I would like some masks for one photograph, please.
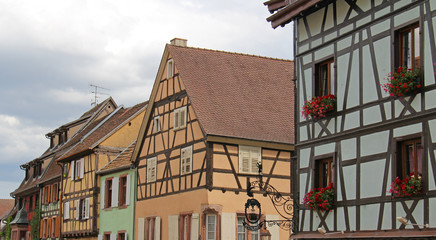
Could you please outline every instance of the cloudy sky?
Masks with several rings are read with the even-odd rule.
[[[110,89],[101,91],[111,95],[118,105],[131,106],[148,99],[165,44],[175,37],[188,39],[188,46],[236,52],[288,59],[292,59],[292,29],[290,25],[284,28],[272,29],[270,23],[264,20],[270,15],[262,0],[127,0],[123,1],[109,0],[0,0],[0,198],[10,198],[9,193],[18,187],[25,173],[18,166],[39,157],[48,146],[50,142],[43,136],[63,124],[78,118],[81,114],[90,109],[93,98],[91,84]],[[102,95],[100,101],[109,96]]]

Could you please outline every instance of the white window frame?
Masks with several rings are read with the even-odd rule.
[[[63,215],[63,219],[67,220],[68,219],[70,218],[70,202],[65,202],[64,204]]]
[[[84,174],[84,158],[82,158],[71,162],[71,180],[78,180],[83,178]]]
[[[259,147],[248,146],[244,146],[240,145],[239,148],[239,172],[242,173],[254,174],[258,174],[258,169],[256,163],[261,163],[261,159],[262,149]],[[247,159],[248,162],[244,162],[244,159]]]
[[[213,214],[207,214],[206,217],[206,240],[216,240],[217,234],[217,215]],[[209,224],[209,217],[213,217],[214,219],[214,224],[212,228],[213,229],[210,229]],[[209,238],[209,232],[213,232],[214,234],[213,238]]]
[[[247,236],[245,226],[244,227],[243,222],[240,222],[240,220],[245,221],[245,216],[237,216],[237,226],[236,230],[237,234],[237,240],[245,240],[247,239]],[[239,227],[242,227],[243,232],[241,232],[239,231]],[[241,239],[239,237],[240,234],[243,234],[243,238]]]
[[[171,59],[167,61],[167,79],[168,79],[174,76],[174,72],[175,68],[174,67],[174,63],[173,59]]]
[[[156,181],[157,165],[157,157],[147,158],[147,183],[154,182]]]
[[[187,107],[185,106],[178,108],[174,110],[174,129],[177,129],[186,127],[187,119]],[[183,118],[180,117],[180,114],[183,113]]]
[[[153,133],[156,133],[161,131],[161,125],[160,116],[156,116],[155,118],[154,116],[153,123]]]
[[[181,175],[188,174],[192,172],[192,159],[193,155],[192,146],[187,146],[189,147],[182,148],[180,154],[180,171]],[[186,170],[186,167],[189,166],[189,171]]]

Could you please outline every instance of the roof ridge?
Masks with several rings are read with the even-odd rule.
[[[196,47],[186,46],[182,46],[167,44],[168,45],[173,47],[186,48],[192,49],[209,51],[222,53],[238,55],[244,56],[255,57],[265,59],[282,61],[289,62],[294,62],[294,60],[278,58],[264,56],[252,54],[242,53],[228,51],[211,49],[205,48]]]

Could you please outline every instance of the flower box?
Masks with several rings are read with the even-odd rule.
[[[392,182],[390,191],[389,192],[393,194],[393,197],[402,197],[413,196],[422,193],[423,188],[423,184],[421,176],[415,176],[413,172],[410,175],[403,180],[398,177]]]
[[[303,204],[305,205],[312,210],[319,210],[322,212],[327,211],[331,211],[333,208],[334,198],[333,185],[331,182],[327,187],[323,188],[317,188],[313,189],[306,193],[303,200]]]
[[[313,97],[311,100],[305,101],[303,108],[302,113],[305,118],[309,117],[313,119],[320,119],[326,117],[327,113],[332,111],[335,109],[336,99],[334,95],[330,94],[328,95],[317,97]]]
[[[414,70],[400,67],[396,71],[388,74],[387,83],[382,85],[384,91],[390,94],[390,96],[399,97],[409,94],[416,94],[420,90],[421,86],[419,79],[419,69]]]

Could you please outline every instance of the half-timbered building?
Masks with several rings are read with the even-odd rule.
[[[285,0],[270,0],[265,3],[273,14],[268,19],[274,28],[293,22],[296,84],[296,108],[305,112],[296,115],[296,133],[297,175],[293,178],[295,185],[295,193],[299,193],[298,233],[294,238],[372,238],[395,239],[406,238],[433,239],[436,234],[436,165],[435,154],[436,132],[436,81],[435,77],[436,51],[435,33],[436,29],[436,2],[428,0]],[[326,210],[323,205],[312,206],[309,192],[316,193],[330,185],[333,193],[333,209]],[[328,112],[309,104],[323,102],[332,111]],[[331,102],[324,102],[328,98]]]
[[[110,114],[97,120],[90,124],[82,131],[71,139],[68,143],[71,147],[60,156],[56,158],[57,163],[61,165],[63,170],[61,178],[61,204],[60,209],[61,220],[60,222],[61,238],[67,239],[76,238],[97,240],[98,234],[99,196],[100,191],[99,176],[95,173],[113,159],[132,142],[136,139],[145,110],[148,102],[144,102],[129,108],[118,107]]]
[[[290,195],[290,162],[293,149],[293,86],[292,79],[293,65],[291,61],[234,53],[188,47],[186,40],[176,38],[166,45],[159,68],[133,156],[137,166],[137,199],[135,213],[135,240],[178,239],[260,239],[259,231],[249,232],[243,227],[244,215],[244,204],[247,199],[246,190],[246,182],[255,180],[258,175],[257,164],[262,163],[264,180],[275,187],[284,195]],[[279,215],[268,198],[255,191],[255,196],[262,204],[263,218],[268,220],[279,219]],[[268,229],[273,240],[288,239],[289,233],[275,226]]]
[[[16,204],[15,208],[19,211],[11,225],[12,227],[12,240],[32,239],[30,222],[35,214],[35,210],[38,209],[42,217],[39,227],[39,238],[45,239],[59,237],[59,232],[55,230],[58,225],[59,205],[59,184],[61,171],[54,161],[54,158],[67,150],[70,146],[67,142],[74,136],[81,132],[88,125],[94,121],[107,115],[117,107],[114,101],[110,97],[82,115],[81,117],[58,128],[45,135],[50,141],[50,146],[41,156],[31,161],[20,166],[25,172],[25,176],[20,186],[11,194],[15,199]],[[27,219],[23,219],[23,215],[27,215]]]

